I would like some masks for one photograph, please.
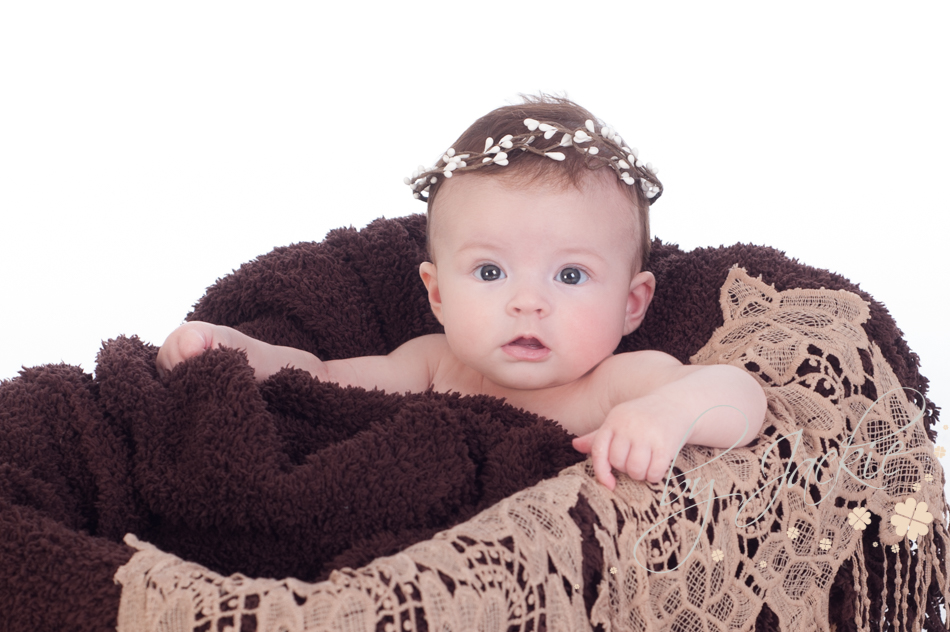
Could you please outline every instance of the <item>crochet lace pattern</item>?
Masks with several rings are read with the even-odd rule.
[[[621,478],[613,493],[596,482],[588,461],[512,496],[470,520],[390,557],[380,558],[360,569],[336,571],[324,583],[222,576],[127,536],[125,542],[139,550],[115,575],[123,586],[118,631],[254,630],[377,630],[391,632],[414,630],[752,630],[764,603],[775,614],[783,631],[829,630],[829,594],[842,566],[851,573],[838,608],[853,609],[855,629],[918,630],[938,613],[921,610],[929,590],[948,597],[946,559],[948,514],[943,495],[944,475],[920,414],[860,325],[870,317],[867,305],[852,292],[802,289],[781,292],[733,267],[720,294],[725,323],[692,359],[695,364],[732,364],[749,370],[764,385],[769,403],[764,429],[752,445],[731,451],[687,445],[679,453],[669,487]],[[868,588],[871,577],[887,578],[877,589]]]

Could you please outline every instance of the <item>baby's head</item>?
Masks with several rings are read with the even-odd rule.
[[[500,386],[517,389],[541,389],[570,383],[589,372],[613,352],[623,336],[638,328],[656,285],[651,273],[642,271],[649,247],[648,206],[662,190],[651,168],[641,164],[613,131],[594,121],[592,114],[565,99],[542,98],[496,110],[469,127],[433,170],[417,172],[410,182],[418,196],[428,197],[428,243],[430,260],[419,267],[434,312],[444,326],[449,347],[461,362]]]
[[[627,147],[616,133],[586,109],[565,98],[544,95],[539,97],[526,96],[524,104],[499,107],[477,120],[456,140],[435,167],[427,170],[421,166],[408,181],[417,198],[427,201],[427,244],[430,260],[434,260],[433,237],[437,223],[438,192],[461,175],[495,179],[514,188],[537,186],[583,189],[592,186],[612,186],[622,192],[629,200],[629,210],[636,227],[637,269],[643,269],[650,254],[649,206],[662,194],[662,187],[651,165],[640,162],[635,148]]]

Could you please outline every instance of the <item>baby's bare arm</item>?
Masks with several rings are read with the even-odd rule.
[[[722,448],[748,444],[757,435],[764,417],[766,404],[764,392],[759,384],[748,372],[732,365],[684,365],[668,354],[656,350],[617,355],[610,359],[614,362],[607,377],[611,408],[632,401],[653,402],[654,407],[668,410],[671,419],[690,424],[695,421],[686,443]]]
[[[721,448],[746,445],[756,437],[764,420],[766,404],[764,393],[756,380],[743,370],[727,365],[701,366],[683,365],[669,355],[658,352],[637,352],[613,357],[605,368],[609,373],[610,410],[601,427],[575,440],[575,447],[582,452],[592,454],[597,479],[612,488],[615,483],[610,466],[626,472],[634,479],[660,482],[681,445],[685,443]]]
[[[366,356],[323,362],[324,374],[314,376],[323,381],[332,381],[344,385],[359,386],[368,389],[377,388],[391,393],[422,392],[428,389],[432,383],[437,367],[447,348],[444,335],[434,334],[419,337],[408,341],[386,356]]]
[[[255,371],[255,379],[263,380],[286,366],[297,367],[308,371],[315,375],[322,370],[320,360],[311,354],[294,348],[271,345],[246,335],[232,328],[199,321],[193,321],[181,325],[168,336],[159,351],[156,362],[159,372],[164,374],[181,362],[213,348],[222,347],[244,350],[247,355],[249,364]]]
[[[291,347],[272,345],[246,335],[232,328],[201,322],[189,322],[181,326],[169,335],[159,351],[156,363],[161,374],[183,361],[219,346],[244,350],[257,380],[264,380],[285,367],[303,369],[321,381],[328,381],[371,389],[376,388],[395,393],[425,391],[429,386],[444,348],[444,336],[436,335],[424,336],[406,342],[387,356],[369,356],[323,362],[311,353]]]

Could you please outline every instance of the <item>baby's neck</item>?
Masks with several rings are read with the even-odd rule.
[[[457,364],[445,371],[439,371],[432,385],[434,390],[441,392],[458,392],[464,395],[487,395],[504,400],[510,405],[555,421],[572,434],[580,435],[595,429],[601,425],[609,408],[609,403],[603,398],[607,396],[606,389],[598,386],[602,381],[595,378],[595,373],[591,373],[567,384],[541,389],[515,389],[496,384],[480,373],[456,360]]]

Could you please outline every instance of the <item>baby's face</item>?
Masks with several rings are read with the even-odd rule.
[[[638,327],[653,293],[654,281],[651,273],[635,273],[633,261],[637,254],[635,220],[630,200],[608,178],[592,173],[583,189],[538,183],[520,187],[496,178],[461,175],[443,184],[433,214],[432,246],[435,263],[423,263],[420,269],[434,311],[445,329],[448,345],[459,360],[501,387],[516,389],[537,389],[564,385],[579,379],[612,354],[621,337]]]

